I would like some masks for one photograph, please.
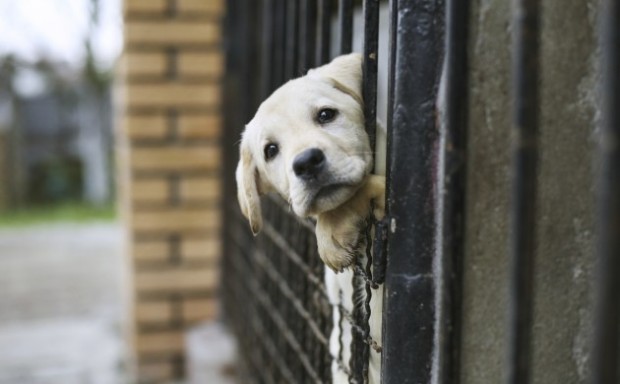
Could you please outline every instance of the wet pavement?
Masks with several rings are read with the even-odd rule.
[[[0,384],[114,384],[125,383],[126,357],[122,331],[125,300],[125,266],[122,258],[123,232],[119,225],[106,223],[102,224],[43,226],[0,230]]]

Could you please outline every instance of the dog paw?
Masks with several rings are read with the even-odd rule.
[[[350,200],[341,206],[331,211],[323,213],[317,216],[316,234],[319,254],[324,263],[333,270],[338,272],[354,263],[356,255],[365,239],[362,235],[366,224],[366,219],[369,212],[369,207],[372,201],[373,214],[377,220],[383,219],[385,212],[385,176],[370,175],[364,184]]]
[[[372,200],[374,209],[373,208],[373,213],[374,217],[378,220],[382,220],[385,215],[385,176],[375,175],[370,175],[366,184],[367,193],[368,197]]]
[[[329,241],[323,242],[318,248],[319,254],[324,264],[334,271],[337,272],[341,272],[346,268],[353,264],[355,259],[355,247],[351,245],[348,246],[340,244],[336,239],[333,238]]]
[[[363,226],[362,219],[356,215],[345,215],[334,214],[330,215],[323,215],[318,218],[316,229],[318,252],[323,262],[330,268],[336,272],[340,272],[354,263],[357,251],[360,247],[362,239],[361,230]]]

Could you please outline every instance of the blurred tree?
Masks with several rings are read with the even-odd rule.
[[[105,70],[98,67],[96,54],[93,48],[93,40],[100,21],[100,0],[90,0],[90,20],[88,32],[85,41],[86,58],[83,71],[85,84],[82,97],[80,98],[79,119],[80,132],[78,141],[79,151],[82,152],[83,166],[84,197],[88,202],[99,205],[106,203],[110,200],[111,192],[111,154],[113,141],[110,127],[111,125],[110,88],[113,79],[111,70]]]
[[[92,204],[101,205],[110,201],[112,193],[112,150],[113,146],[111,88],[113,77],[113,67],[109,62],[109,52],[102,52],[97,42],[102,30],[102,9],[110,3],[97,0],[82,0],[87,5],[88,27],[72,37],[82,41],[83,55],[72,55],[83,59],[81,63],[62,60],[54,49],[43,49],[36,53],[38,59],[34,62],[28,50],[18,52],[14,55],[0,56],[0,108],[7,99],[14,110],[9,129],[5,129],[7,145],[0,144],[0,176],[5,168],[9,181],[2,183],[0,195],[8,195],[11,207],[16,207],[29,196],[39,196],[38,201],[45,201],[47,196],[40,187],[43,178],[48,178],[57,196],[63,185],[78,185],[81,197]],[[43,40],[33,33],[33,46],[43,41],[50,45],[53,40]],[[76,160],[79,164],[79,177],[74,177]],[[28,17],[22,8],[22,13],[15,13],[15,17]],[[74,198],[76,194],[70,193],[65,198]],[[38,85],[33,88],[33,77]],[[72,180],[66,180],[68,174]]]
[[[3,111],[0,123],[0,172],[2,175],[2,191],[0,191],[0,208],[4,209],[13,208],[21,206],[24,200],[25,176],[21,166],[22,162],[21,139],[20,131],[16,129],[15,119],[17,115],[15,112],[16,107],[14,102],[16,95],[13,82],[19,63],[17,58],[13,55],[8,55],[0,59],[0,107]]]

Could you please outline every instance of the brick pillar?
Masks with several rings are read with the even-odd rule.
[[[132,266],[132,338],[140,382],[162,382],[181,377],[183,373],[183,332],[197,322],[213,318],[216,314],[216,290],[218,286],[218,260],[220,253],[220,152],[219,143],[221,127],[220,106],[220,84],[223,68],[223,56],[220,45],[224,0],[124,0],[125,50],[122,68],[124,114],[119,140],[119,157],[122,209],[130,232],[129,255]]]

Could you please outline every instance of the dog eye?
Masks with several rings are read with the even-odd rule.
[[[279,153],[279,149],[277,145],[278,144],[269,143],[271,144],[267,144],[264,148],[264,152],[265,158],[267,161],[272,159]]]
[[[330,122],[333,121],[337,114],[337,111],[334,109],[328,108],[324,108],[320,110],[319,111],[316,118],[318,123],[321,124],[325,124]]]

